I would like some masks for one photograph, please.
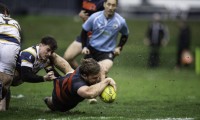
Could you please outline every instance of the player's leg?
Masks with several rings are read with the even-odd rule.
[[[9,107],[5,106],[10,104],[8,103],[7,103],[6,99],[6,95],[10,93],[7,92],[9,92],[9,88],[12,80],[12,76],[8,75],[4,73],[0,72],[0,79],[1,77],[0,81],[0,85],[1,83],[0,88],[0,111],[4,111]]]
[[[82,50],[82,46],[81,42],[75,41],[73,41],[69,46],[65,52],[64,55],[64,59],[67,60],[72,67],[72,68],[76,69],[74,68],[78,67],[78,63],[75,59],[77,55],[78,57],[79,53],[80,55]]]
[[[109,71],[113,65],[113,61],[109,59],[107,59],[97,62],[100,64],[101,68],[101,77],[102,79],[106,78]]]
[[[53,89],[52,94],[50,97],[46,97],[43,99],[46,105],[50,110],[55,111],[56,110],[56,106],[53,104],[55,104],[58,103],[54,101],[54,103],[53,102],[53,98],[55,100],[54,96],[55,97],[57,97],[56,93],[56,89],[61,89],[59,87],[59,85],[56,85],[59,80],[60,79],[55,79],[53,82],[53,87],[54,85]],[[58,87],[59,88],[57,88],[57,87]]]
[[[23,82],[21,79],[21,78],[18,71],[16,69],[14,75],[12,82],[10,86],[18,86],[22,84]],[[6,97],[3,99],[7,99],[2,102],[4,103],[0,103],[0,109],[1,109],[3,105],[4,110],[8,110],[11,96],[11,92],[9,88],[9,92],[8,90]]]
[[[12,81],[13,77],[10,75],[8,75],[4,73],[0,72],[0,76],[1,90],[0,89],[1,93],[1,96],[0,94],[1,98],[2,100],[6,95],[8,91]]]
[[[0,101],[0,111],[5,111],[9,108],[10,98],[11,97],[10,90],[6,93],[8,94]]]
[[[55,108],[52,101],[52,97],[45,97],[44,100],[45,103],[50,110],[55,111]]]
[[[104,79],[107,75],[108,72],[113,65],[113,61],[115,57],[113,52],[112,51],[110,52],[105,52],[99,51],[94,48],[90,46],[88,46],[88,47],[91,52],[91,53],[85,56],[85,58],[92,58],[96,60],[100,64],[101,68],[101,74],[102,74],[101,78]]]
[[[8,110],[10,103],[9,105],[11,97],[11,93],[10,88],[8,92],[7,91],[6,100],[6,110]]]
[[[103,52],[99,51],[94,48],[90,46],[88,46],[89,50],[92,51],[91,53],[85,56],[85,58],[92,58],[96,60],[100,64],[101,68],[101,79],[107,78],[106,77],[108,72],[112,66],[113,64],[114,55],[113,52]],[[97,101],[94,97],[94,99],[88,99],[88,102],[91,104],[97,103]]]
[[[0,111],[6,111],[6,97],[4,97],[0,102]]]
[[[20,47],[19,45],[7,42],[3,42],[1,43],[0,41],[0,83],[1,85],[0,90],[1,88],[0,93],[0,97],[1,97],[0,99],[2,99],[6,96],[12,82],[13,77],[16,65],[16,61],[18,53],[19,53]],[[4,105],[1,106],[4,107]],[[7,108],[2,108],[5,109]]]

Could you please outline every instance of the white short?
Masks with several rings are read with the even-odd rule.
[[[20,49],[20,45],[14,43],[8,42],[2,42],[0,39],[0,72],[2,72],[10,75],[14,75],[14,72],[15,70],[17,57]]]

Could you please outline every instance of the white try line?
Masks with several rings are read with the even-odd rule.
[[[125,120],[133,120],[133,118],[119,117],[110,117],[101,116],[97,117],[84,117],[70,118],[69,117],[63,118],[54,118],[50,120],[89,120],[87,119],[102,120],[112,119],[116,119],[120,120],[118,119]],[[134,120],[194,120],[194,118],[161,118],[147,119],[139,119],[141,118],[135,119],[134,117]],[[47,120],[42,118],[41,118],[39,119],[35,119],[38,120]]]
[[[144,119],[147,120],[194,120],[194,118],[156,118],[154,119]],[[141,120],[142,120],[142,119],[141,118]]]

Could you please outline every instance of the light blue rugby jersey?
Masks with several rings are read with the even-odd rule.
[[[117,43],[117,39],[118,33],[121,33],[123,35],[128,35],[129,33],[129,32],[125,19],[122,17],[117,13],[115,13],[113,17],[109,19],[106,18],[104,14],[104,11],[100,11],[91,15],[88,19],[82,26],[84,30],[88,31],[92,31],[92,36],[89,41],[90,46],[91,46],[100,51],[105,52],[109,52],[114,51],[115,48]]]

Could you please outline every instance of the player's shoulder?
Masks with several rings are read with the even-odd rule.
[[[98,11],[94,13],[88,18],[91,20],[102,19],[103,17],[102,18],[103,14],[104,16],[103,11]]]
[[[115,17],[123,21],[125,21],[125,18],[118,13],[116,11],[115,16]]]
[[[118,13],[115,13],[115,16],[114,16],[116,20],[122,24],[126,24],[126,19]]]
[[[36,57],[37,54],[36,49],[33,45],[32,47],[29,47],[21,51],[21,54],[27,55],[31,55],[35,57]]]
[[[0,14],[0,23],[5,24],[5,23],[11,25],[15,26],[17,29],[21,29],[19,24],[18,21],[8,16],[3,16],[5,15]],[[7,20],[8,23],[6,23]]]
[[[20,30],[21,30],[20,25],[17,20],[13,19],[14,18],[10,18],[9,23],[10,24],[14,25],[14,26]]]

